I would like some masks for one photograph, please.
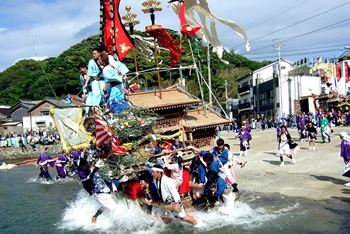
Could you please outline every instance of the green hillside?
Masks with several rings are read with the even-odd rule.
[[[79,72],[77,67],[82,61],[87,63],[92,57],[91,50],[99,45],[99,36],[95,35],[83,40],[62,53],[57,57],[49,58],[43,61],[36,61],[31,59],[18,61],[17,63],[0,73],[0,104],[12,105],[20,99],[41,100],[48,96],[53,97],[64,97],[68,94],[77,94],[81,89],[79,78]],[[252,61],[231,51],[224,53],[223,58],[231,63],[226,65],[219,61],[215,53],[211,53],[212,71],[212,86],[215,93],[220,101],[225,101],[225,95],[224,80],[229,80],[228,93],[229,97],[233,98],[237,97],[237,87],[236,78],[270,63],[266,61],[262,62]],[[190,93],[196,96],[200,97],[195,71],[184,70],[183,77],[186,78],[186,85]],[[179,71],[174,71],[170,72],[161,72],[162,86],[163,88],[171,85],[175,83],[179,77]],[[158,87],[156,70],[153,72],[140,75],[140,80],[150,89]],[[199,52],[201,59],[201,69],[205,78],[207,78],[207,47],[199,45]],[[155,61],[149,62],[137,52],[138,67],[140,71],[147,69],[156,67]],[[187,40],[182,44],[186,52],[181,58],[182,66],[192,65],[193,63]],[[171,59],[167,50],[161,50],[158,61],[162,61],[160,67],[167,67],[170,63]],[[128,67],[130,71],[134,72],[135,68],[133,54],[131,51],[123,61]],[[174,31],[168,30],[176,41],[180,41],[180,36]],[[146,36],[144,32],[135,32],[137,33]],[[208,88],[204,88],[207,97]]]

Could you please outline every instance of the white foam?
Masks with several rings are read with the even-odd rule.
[[[38,178],[37,176],[35,177],[29,178],[27,182],[27,183],[31,183],[44,184],[54,184],[55,182],[51,180],[49,180],[47,181],[41,178]]]
[[[94,231],[106,233],[148,233],[171,232],[183,226],[186,231],[200,232],[205,231],[210,231],[226,227],[232,227],[239,226],[244,229],[251,230],[278,218],[283,213],[287,210],[279,212],[268,213],[262,209],[254,210],[247,204],[240,201],[236,201],[234,207],[234,212],[230,215],[223,215],[218,208],[211,209],[209,212],[194,212],[189,214],[200,221],[200,225],[194,227],[190,224],[184,223],[175,218],[172,223],[167,225],[161,223],[152,216],[147,214],[134,205],[129,199],[128,201],[129,209],[124,198],[115,199],[118,205],[117,217],[107,211],[98,217],[96,224],[91,224],[91,218],[101,206],[94,197],[90,197],[83,189],[78,194],[76,200],[70,203],[63,213],[61,222],[55,225],[60,229],[72,231],[76,230],[83,231]],[[293,209],[297,208],[297,205],[288,208],[288,210]]]
[[[100,207],[100,205],[94,197],[90,197],[83,189],[78,194],[77,199],[69,204],[62,216],[62,221],[58,224],[56,224],[57,228],[71,231],[75,230],[90,231],[95,231],[109,233],[111,232],[116,233],[155,233],[162,229],[166,226],[159,222],[152,216],[147,214],[138,208],[129,200],[128,201],[129,209],[124,198],[119,200],[115,199],[119,208],[117,211],[117,217],[110,212],[106,211],[97,218],[96,224],[92,224],[91,221],[92,217]]]

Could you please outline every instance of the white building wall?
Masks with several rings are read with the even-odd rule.
[[[46,128],[50,126],[50,122],[54,127],[54,123],[53,120],[51,116],[26,116],[24,117],[23,118],[23,129],[24,131],[31,130],[31,128],[35,131],[37,131],[40,127],[41,129],[43,128],[42,126],[38,126],[39,123],[45,122],[45,128]],[[32,126],[31,124],[32,121]]]

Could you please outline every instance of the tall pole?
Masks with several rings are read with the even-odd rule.
[[[228,87],[228,83],[226,79],[225,82],[225,93],[226,103],[228,99],[228,91],[227,93]]]
[[[131,13],[131,6],[127,5],[125,8],[128,13],[124,16],[121,18],[126,21],[123,25],[126,27],[129,27],[130,31],[130,34],[133,35],[134,33],[134,26],[140,23],[140,21],[134,19],[137,17],[137,14]],[[135,68],[137,80],[137,84],[139,84],[139,78],[137,61],[136,54],[136,50],[134,46],[133,48],[134,58]]]
[[[161,8],[156,6],[159,6],[161,4],[160,1],[153,0],[149,0],[144,2],[143,1],[142,5],[147,8],[141,10],[145,13],[149,13],[151,14],[150,16],[152,24],[153,27],[155,24],[155,16],[154,12],[156,11],[160,11],[163,9]],[[162,94],[160,78],[159,65],[158,58],[157,45],[156,40],[154,37],[155,54],[157,70],[158,82],[160,99],[162,99]]]
[[[275,38],[273,45],[274,49],[278,51],[278,67],[279,85],[279,92],[280,110],[280,116],[284,115],[283,114],[283,106],[282,101],[283,103],[282,94],[282,85],[281,68],[281,53],[280,55],[281,47],[285,46],[283,42],[280,42],[276,39]]]
[[[209,91],[209,103],[212,103],[212,93],[211,78],[211,71],[210,64],[211,66],[210,53],[210,45],[208,42],[208,56],[207,54],[208,60],[208,75]]]

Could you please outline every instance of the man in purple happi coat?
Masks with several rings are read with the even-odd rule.
[[[306,137],[306,127],[307,119],[306,121],[305,117],[303,113],[301,119],[299,119],[300,135],[300,137],[301,141],[307,140],[305,139]]]
[[[252,138],[252,137],[245,125],[242,125],[241,131],[239,132],[238,137],[240,140],[240,155],[241,157],[244,151],[245,153],[244,157],[245,156],[247,156],[249,148],[249,142]]]
[[[55,160],[50,157],[49,152],[49,148],[46,147],[44,153],[41,153],[37,161],[37,165],[40,165],[40,172],[39,177],[43,178],[45,180],[52,180],[52,179],[49,173],[48,168],[48,164],[52,167],[54,167],[55,163]]]
[[[57,177],[57,179],[62,178],[66,178],[67,174],[65,168],[65,166],[68,161],[67,157],[67,153],[64,151],[61,152],[63,153],[59,156],[57,161],[56,162]]]
[[[349,137],[346,132],[341,132],[340,137],[341,141],[342,139],[341,146],[341,151],[340,155],[343,159],[345,164],[348,164],[350,161],[350,141]],[[346,186],[350,186],[350,180],[348,183],[344,184]],[[347,176],[346,174],[345,176]]]

